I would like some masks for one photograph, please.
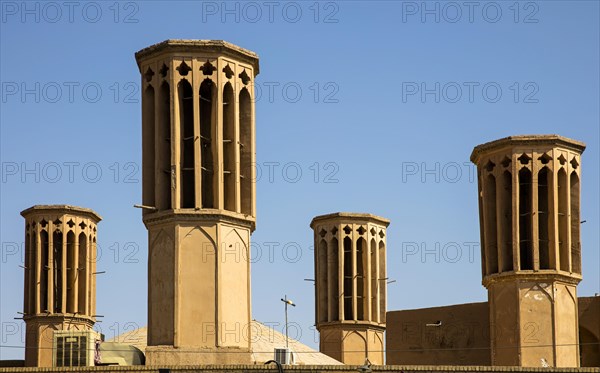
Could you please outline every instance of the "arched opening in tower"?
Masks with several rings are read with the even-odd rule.
[[[570,272],[570,257],[568,241],[569,228],[568,215],[569,217],[568,200],[569,193],[566,172],[563,167],[559,169],[557,178],[558,190],[558,230],[560,270]]]
[[[54,313],[59,313],[63,312],[62,306],[63,298],[63,269],[63,251],[62,240],[63,236],[62,232],[56,230],[53,234],[53,277],[54,299]]]
[[[519,236],[520,270],[533,270],[532,234],[532,178],[531,171],[526,168],[522,168],[519,172]]]
[[[73,231],[69,231],[66,238],[67,262],[67,298],[66,300],[67,312],[72,313],[76,312],[75,295],[77,292],[77,267],[76,263],[77,259],[77,248],[75,244],[75,235]]]
[[[378,264],[377,246],[376,242],[374,238],[372,238],[370,244],[370,259],[371,261],[370,265],[371,269],[371,297],[370,301],[371,305],[371,320],[369,321],[379,322],[379,315],[377,305],[378,305],[379,281],[378,268],[377,264]]]
[[[38,255],[41,255],[38,251],[38,243],[36,231],[36,224],[34,223],[32,224],[31,247],[31,254],[29,264],[29,275],[31,288],[30,291],[30,300],[29,309],[26,313],[39,313],[39,310],[36,305],[36,302],[39,298],[38,285],[39,287],[37,278],[39,271],[39,261]]]
[[[89,314],[93,315],[96,311],[95,303],[96,295],[96,279],[97,277],[95,273],[96,265],[94,256],[98,255],[97,254],[97,248],[96,237],[90,235],[91,239],[90,240],[91,245],[90,250],[90,254],[88,257],[90,260],[88,277],[89,281],[88,293],[89,291],[88,310]]]
[[[31,261],[33,255],[33,251],[31,247],[30,238],[30,234],[26,232],[25,245],[25,253],[27,260],[24,264],[25,264],[24,277],[24,308],[23,313],[27,314],[31,313],[30,308],[31,287],[34,282],[31,281],[31,273],[34,268]]]
[[[317,281],[318,287],[317,287],[319,303],[318,301],[318,322],[328,322],[328,273],[327,252],[328,248],[325,240],[321,240],[319,244],[318,251],[318,277]]]
[[[77,276],[78,278],[77,284],[78,286],[78,312],[82,314],[88,314],[88,310],[86,306],[86,301],[88,296],[87,289],[88,279],[90,275],[89,273],[88,260],[88,240],[86,234],[83,232],[79,234],[78,243],[79,246],[78,251],[78,268]]]
[[[215,132],[215,126],[216,122],[215,118],[216,110],[213,109],[216,104],[216,91],[214,83],[209,79],[205,79],[200,86],[199,98],[200,118],[200,131],[201,165],[201,188],[202,208],[214,208],[215,204],[214,197],[214,175],[215,169],[213,152],[216,150],[215,141],[216,137]]]
[[[50,267],[49,258],[49,236],[47,230],[42,230],[40,233],[41,259],[39,266],[40,266],[40,286],[39,284],[40,307],[39,312],[50,312],[48,301],[48,280]]]
[[[339,304],[340,300],[339,281],[339,243],[337,238],[333,237],[330,242],[328,248],[328,280],[329,288],[330,312],[328,316],[330,321],[339,321]]]
[[[571,221],[571,268],[572,272],[580,274],[581,272],[581,257],[580,234],[580,187],[579,178],[576,172],[572,172],[570,176],[570,186],[569,184],[571,209],[570,213]]]
[[[549,232],[550,220],[549,207],[550,194],[549,196],[551,181],[551,173],[547,167],[543,167],[538,173],[538,204],[537,208],[538,216],[538,237],[539,259],[539,263],[540,269],[551,269],[551,257],[549,241]]]
[[[241,213],[248,215],[252,215],[252,154],[252,107],[250,94],[246,88],[243,88],[239,95],[239,115],[240,137],[240,173]]]
[[[142,151],[143,161],[142,177],[143,179],[143,193],[142,200],[144,205],[151,206],[155,206],[155,130],[156,126],[155,119],[155,94],[153,86],[149,85],[144,91],[144,96],[142,101],[143,119],[142,133],[143,139],[142,143],[143,147]],[[144,214],[148,210],[143,210]]]
[[[365,304],[367,291],[366,287],[367,287],[365,272],[368,267],[367,264],[367,252],[366,243],[363,238],[359,238],[356,243],[356,289],[357,315],[356,320],[365,320],[365,312],[366,308]]]
[[[170,88],[168,82],[163,82],[159,91],[159,103],[158,138],[159,143],[156,147],[158,160],[158,171],[159,175],[157,179],[157,210],[167,210],[171,208],[171,133],[170,100]]]
[[[353,309],[353,267],[352,242],[350,237],[345,237],[343,241],[344,259],[344,286],[343,290],[344,298],[344,320],[354,320]]]
[[[180,175],[181,179],[180,196],[180,208],[195,208],[195,171],[194,146],[195,142],[194,127],[193,98],[193,92],[191,84],[184,78],[178,84],[179,111],[180,127]]]
[[[380,303],[379,310],[380,314],[379,319],[381,324],[386,322],[386,303],[387,291],[386,293],[387,285],[387,281],[386,264],[385,260],[386,256],[386,248],[383,240],[379,242],[379,289]]]
[[[500,207],[501,211],[500,212],[502,236],[502,272],[511,271],[513,270],[513,246],[512,242],[513,238],[512,231],[513,233],[512,222],[512,179],[510,171],[504,171],[502,177],[502,186],[500,190],[501,195],[500,198],[501,203]]]
[[[498,260],[497,237],[496,185],[496,181],[494,176],[490,174],[486,177],[484,191],[485,197],[485,223],[486,245],[486,256],[488,260],[487,269],[487,275],[499,272],[498,271]]]
[[[236,200],[235,191],[236,187],[235,172],[236,163],[235,148],[235,116],[234,118],[235,100],[232,85],[228,81],[223,90],[223,146],[224,168],[223,172],[224,188],[224,201],[225,209],[231,211],[235,211],[235,198]]]

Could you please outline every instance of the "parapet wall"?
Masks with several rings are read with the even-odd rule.
[[[173,367],[135,366],[127,367],[123,366],[111,367],[50,368],[0,368],[0,373],[9,372],[46,372],[50,373],[73,372],[97,372],[108,373],[117,372],[140,373],[192,373],[278,373],[277,367],[273,364],[267,367],[263,365],[238,365],[208,366],[183,366]],[[387,366],[371,366],[372,373],[419,373],[424,372],[439,373],[474,372],[499,373],[503,372],[534,373],[540,372],[549,373],[557,372],[572,373],[600,373],[600,368],[532,368],[510,367],[464,366],[411,366],[389,365]],[[317,373],[321,372],[344,373],[355,373],[359,372],[368,373],[359,366],[348,365],[342,366],[284,366],[282,371],[297,373]]]

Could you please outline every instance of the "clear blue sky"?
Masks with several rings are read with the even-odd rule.
[[[338,211],[369,212],[389,218],[388,245],[388,274],[397,281],[389,286],[388,311],[487,300],[481,279],[477,198],[469,155],[474,145],[510,135],[554,133],[584,141],[588,147],[582,159],[583,277],[578,294],[585,297],[600,292],[599,221],[599,5],[598,1],[476,2],[470,7],[461,2],[419,2],[395,1],[223,2],[162,1],[45,3],[2,1],[0,30],[1,74],[1,143],[2,178],[0,199],[2,256],[0,280],[1,345],[22,346],[25,340],[12,329],[23,328],[21,321],[13,319],[22,308],[21,253],[14,247],[24,241],[24,222],[18,212],[35,204],[67,203],[92,208],[105,218],[99,225],[100,271],[97,288],[98,314],[106,316],[98,327],[108,338],[146,323],[147,238],[140,211],[131,207],[141,201],[141,109],[135,51],[165,39],[223,39],[257,52],[261,59],[257,87],[262,93],[256,105],[257,160],[261,173],[257,185],[257,229],[253,236],[252,294],[253,318],[283,326],[283,306],[279,300],[285,293],[299,305],[290,310],[290,320],[300,324],[302,342],[317,346],[311,327],[314,323],[313,284],[302,279],[313,278],[312,233],[308,224],[315,215]],[[0,348],[0,358],[22,358],[23,348]],[[416,244],[430,253],[411,254]]]

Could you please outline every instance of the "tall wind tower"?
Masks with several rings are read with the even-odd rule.
[[[481,231],[483,284],[488,290],[492,365],[540,367],[546,365],[554,367],[579,367],[579,355],[577,285],[581,280],[580,201],[581,155],[586,146],[581,142],[555,135],[537,135],[533,136],[512,136],[474,147],[471,159],[478,169],[480,226]]]
[[[250,363],[250,327],[251,315],[249,250],[250,236],[255,227],[255,141],[254,78],[259,73],[258,57],[255,53],[224,41],[212,40],[167,40],[136,52],[136,58],[142,80],[142,117],[143,221],[148,230],[148,346],[146,354],[149,365],[217,364]]]

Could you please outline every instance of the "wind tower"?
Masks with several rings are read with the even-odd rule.
[[[384,338],[386,311],[386,231],[390,220],[370,214],[340,212],[315,217],[310,225],[314,232],[316,297],[316,326],[320,333],[320,352],[346,364],[363,365],[367,357],[373,364],[384,365]]]
[[[224,41],[212,40],[167,40],[136,52],[136,58],[142,80],[142,119],[143,221],[148,231],[148,344],[146,352],[148,365],[229,364],[251,363],[250,344],[251,311],[249,246],[251,233],[255,228],[255,141],[254,78],[259,73],[258,57],[255,53]]]
[[[491,335],[491,360],[493,365],[539,367],[546,365],[554,367],[579,367],[579,357],[577,284],[581,281],[580,202],[581,156],[586,146],[581,142],[555,135],[535,135],[531,136],[512,136],[476,146],[470,160],[477,165],[478,176],[483,285],[488,289]]]
[[[25,365],[29,367],[76,366],[94,365],[93,356],[93,348],[97,335],[92,329],[96,321],[96,253],[97,225],[101,218],[97,213],[90,209],[66,205],[36,205],[21,212],[25,222],[24,317],[26,326],[25,351]]]

